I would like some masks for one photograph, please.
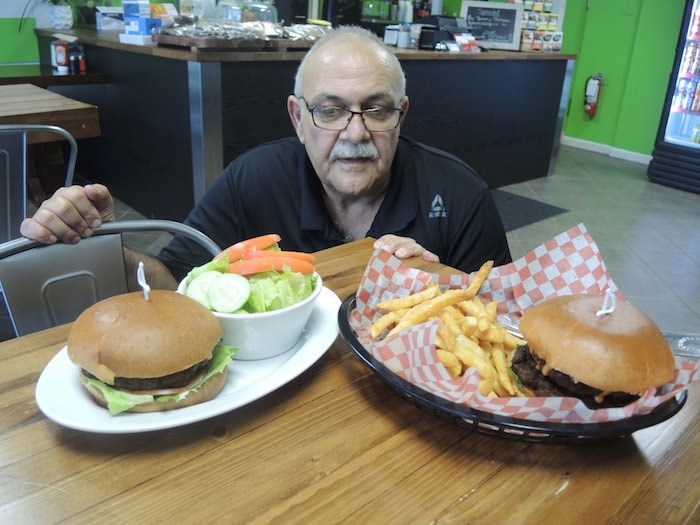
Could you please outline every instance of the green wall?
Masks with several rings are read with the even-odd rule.
[[[38,62],[38,47],[37,40],[34,34],[35,24],[34,18],[26,19],[22,21],[18,18],[0,18],[0,64],[4,62]]]
[[[578,54],[571,90],[570,106],[564,126],[565,136],[610,146],[617,149],[649,155],[653,148],[678,38],[685,0],[588,0],[588,9],[585,0],[568,2],[564,26],[575,25],[581,32],[580,45],[568,51]],[[583,95],[587,78],[599,71],[605,76],[597,115],[591,118],[583,112]],[[565,26],[564,36],[565,44],[569,36]]]

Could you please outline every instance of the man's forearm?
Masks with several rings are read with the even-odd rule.
[[[128,287],[130,291],[137,291],[141,288],[137,280],[137,270],[139,262],[143,261],[146,281],[151,288],[156,289],[162,289],[175,290],[178,284],[166,266],[158,258],[124,247],[124,258],[126,267]]]

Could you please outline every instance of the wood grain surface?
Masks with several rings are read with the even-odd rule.
[[[264,398],[238,410],[188,426],[141,434],[103,435],[65,429],[43,417],[34,401],[35,384],[43,368],[65,343],[70,326],[66,325],[0,344],[0,521],[7,523],[93,523],[98,520],[115,523],[339,523],[395,524],[648,523],[688,524],[700,522],[698,384],[691,386],[687,405],[670,420],[626,437],[578,445],[535,444],[508,440],[458,428],[420,410],[389,388],[356,358],[339,339],[318,362],[300,377]],[[318,269],[326,285],[342,299],[356,290],[373,248],[371,239],[318,252]],[[449,268],[412,259],[411,264],[449,273]]]
[[[59,126],[67,130],[77,139],[83,138],[96,137],[100,135],[98,107],[88,104],[58,94],[32,84],[14,84],[12,85],[0,85],[0,124],[46,124]],[[46,142],[64,139],[59,135],[43,133],[31,133],[28,137],[30,143]]]

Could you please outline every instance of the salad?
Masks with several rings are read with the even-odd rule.
[[[314,263],[315,259],[313,255],[307,253],[281,250],[279,246],[280,236],[276,234],[268,234],[239,242],[224,250],[211,261],[190,271],[184,281],[184,294],[200,303],[212,311],[222,313],[258,313],[280,309],[296,303],[311,295],[317,280]]]

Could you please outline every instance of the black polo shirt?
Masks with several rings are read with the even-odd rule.
[[[468,272],[475,270],[486,260],[493,259],[498,266],[511,260],[503,225],[487,185],[468,165],[454,156],[401,136],[392,167],[391,180],[384,200],[367,235],[376,238],[389,233],[412,238],[439,257],[441,262]],[[261,145],[243,153],[228,166],[189,215],[185,222],[205,233],[221,246],[226,247],[240,240],[268,233],[279,233],[282,249],[311,252],[342,244],[345,239],[325,209],[320,183],[301,143],[294,137]],[[190,268],[203,264],[212,257],[186,238],[177,237],[158,255],[179,281]]]

